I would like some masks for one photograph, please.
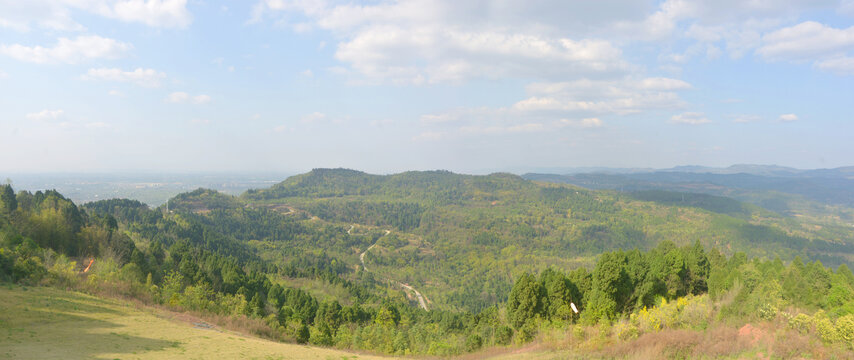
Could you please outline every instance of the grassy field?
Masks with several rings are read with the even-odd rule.
[[[0,286],[0,359],[320,359],[387,359],[391,358],[331,349],[276,342],[240,334],[209,325],[191,316],[123,301],[95,297],[81,293],[45,287],[24,287],[7,284]],[[566,329],[545,330],[537,341],[520,347],[497,347],[458,357],[465,360],[484,359],[511,360],[586,359],[645,359],[678,358],[731,359],[784,358],[846,359],[852,356],[849,350],[824,347],[817,339],[787,331],[778,324],[766,323],[754,327],[719,326],[708,331],[668,330],[644,335],[632,341],[616,341],[611,337],[599,338],[595,328],[588,328],[584,337],[569,336]]]
[[[381,359],[381,357],[299,345],[279,343],[241,335],[206,325],[187,316],[151,308],[140,308],[130,303],[99,298],[80,293],[41,287],[25,287],[6,285],[0,287],[0,358],[9,359],[166,359],[170,358],[199,359]]]

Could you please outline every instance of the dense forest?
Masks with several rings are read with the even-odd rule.
[[[489,347],[526,343],[554,329],[597,329],[621,341],[672,328],[706,329],[716,323],[777,320],[793,331],[814,337],[831,348],[850,350],[854,339],[854,276],[848,267],[854,248],[851,238],[789,220],[764,209],[723,198],[695,195],[684,196],[665,192],[625,194],[535,183],[507,174],[472,176],[433,172],[377,176],[349,170],[318,170],[291,178],[271,188],[249,191],[239,198],[203,189],[173,197],[166,206],[153,209],[135,200],[105,200],[78,206],[55,191],[17,192],[7,184],[0,190],[0,281],[58,286],[106,296],[123,296],[181,311],[192,311],[251,324],[251,332],[273,339],[401,355],[412,354],[454,355]],[[418,288],[431,304],[429,312],[418,306],[418,299],[399,284]],[[91,270],[83,271],[93,258]]]

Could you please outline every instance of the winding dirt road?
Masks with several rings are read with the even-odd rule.
[[[424,309],[425,311],[429,311],[427,304],[423,295],[417,290],[411,286],[407,284],[397,281],[389,279],[385,279],[397,284],[403,288],[409,291],[413,292],[418,300],[420,307]],[[364,259],[368,251],[369,251],[376,245],[376,241],[375,243],[368,247],[365,251],[360,254],[360,261],[362,266],[365,271],[369,271],[365,264]],[[354,228],[354,225],[351,225],[350,229],[346,230],[348,235],[352,235],[351,232]],[[385,235],[388,235],[392,232],[389,230],[385,230]]]

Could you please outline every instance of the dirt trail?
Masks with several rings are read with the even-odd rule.
[[[397,284],[403,288],[409,291],[413,292],[418,300],[420,307],[424,309],[425,311],[429,311],[425,297],[417,290],[413,287],[407,284],[397,281],[389,279],[385,279]],[[369,271],[365,264],[364,259],[368,251],[369,251],[377,244],[375,243],[370,246],[363,252],[360,254],[359,258],[362,266],[365,271]],[[354,225],[351,225],[350,229],[347,230],[347,234],[351,236],[351,232],[354,228]],[[389,230],[385,230],[385,235],[388,235],[392,232]]]

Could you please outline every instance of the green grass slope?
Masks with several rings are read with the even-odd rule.
[[[99,298],[80,293],[42,287],[23,287],[7,285],[0,287],[0,358],[9,359],[258,359],[382,359],[380,357],[300,345],[279,343],[229,332],[206,324],[189,316],[147,307],[139,307],[127,302]]]

